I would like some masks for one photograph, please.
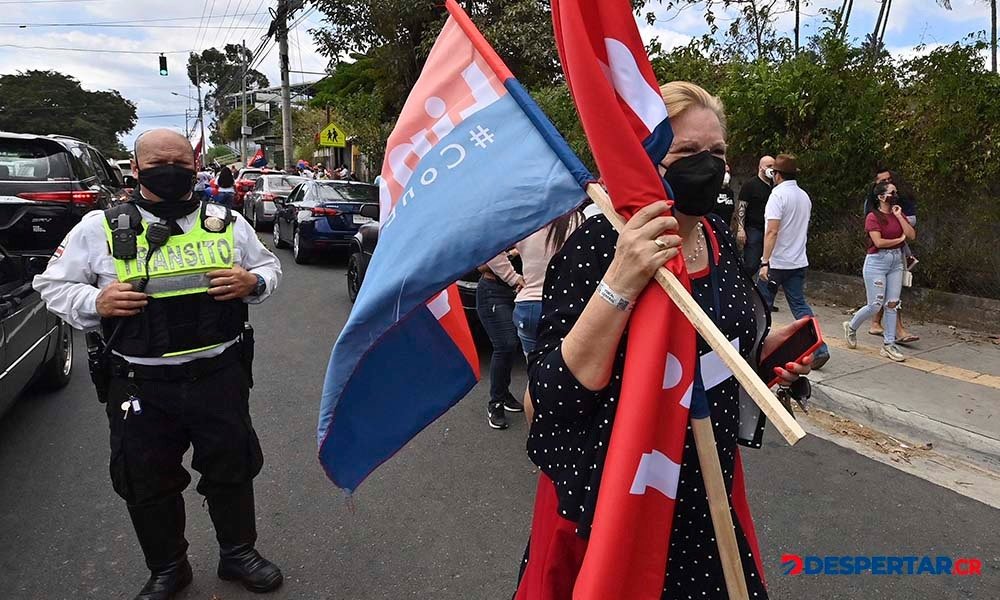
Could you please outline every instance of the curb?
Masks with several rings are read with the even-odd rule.
[[[814,382],[813,395],[810,402],[819,408],[848,418],[865,426],[890,435],[897,436],[916,444],[932,443],[935,450],[975,465],[990,472],[1000,474],[1000,441],[932,418],[918,412],[906,410],[841,390],[821,382]]]

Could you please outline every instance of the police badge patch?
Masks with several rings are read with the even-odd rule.
[[[221,232],[225,229],[230,216],[229,210],[224,206],[209,203],[205,205],[203,224],[204,228],[208,231],[215,233]]]

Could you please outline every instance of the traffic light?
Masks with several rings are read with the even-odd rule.
[[[167,59],[162,53],[159,57],[159,74],[164,77],[168,76]]]

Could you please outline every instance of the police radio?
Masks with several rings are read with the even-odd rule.
[[[152,223],[147,225],[146,237],[149,247],[144,270],[145,274],[144,278],[134,285],[134,291],[143,292],[148,284],[150,278],[148,270],[150,259],[155,251],[161,247],[167,242],[171,235],[171,230],[169,226],[163,223]]]
[[[135,259],[137,256],[137,236],[135,230],[131,227],[130,219],[128,214],[121,214],[117,216],[116,225],[112,232],[112,253],[115,258],[126,260]]]

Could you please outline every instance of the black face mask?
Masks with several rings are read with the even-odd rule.
[[[196,173],[191,169],[177,165],[161,165],[139,170],[139,183],[164,201],[170,202],[180,200],[192,191]]]
[[[714,207],[721,189],[725,173],[726,162],[708,151],[704,151],[678,160],[666,168],[664,178],[669,184],[674,194],[675,208],[681,213],[691,216],[703,216],[711,212]]]

